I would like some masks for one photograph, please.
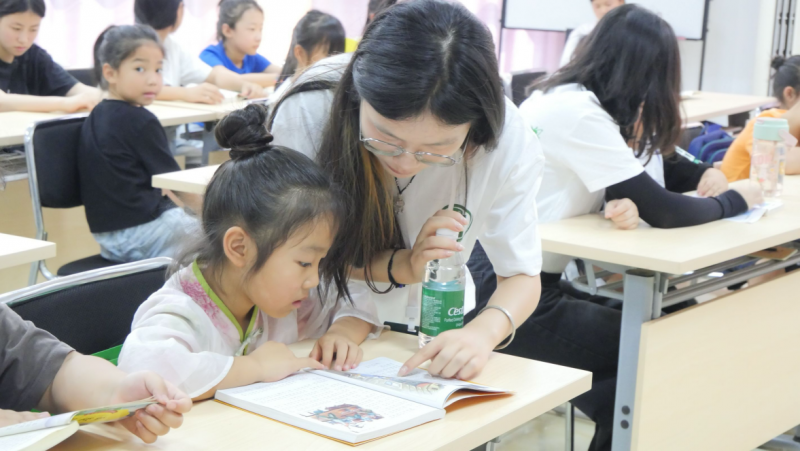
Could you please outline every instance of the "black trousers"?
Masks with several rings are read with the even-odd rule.
[[[572,289],[568,284],[560,281],[561,275],[542,273],[542,294],[536,310],[517,330],[515,339],[511,345],[499,352],[585,370],[593,373],[593,381],[591,390],[573,400],[573,404],[590,417],[596,424],[596,430],[589,451],[605,451],[611,449],[611,444],[621,320],[621,303],[601,297],[592,297]],[[496,277],[492,265],[479,243],[475,247],[467,265],[476,284],[476,309],[468,314],[465,320],[469,321],[484,307],[496,288]]]

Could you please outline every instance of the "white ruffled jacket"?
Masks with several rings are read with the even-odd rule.
[[[227,374],[233,364],[234,356],[247,354],[269,340],[287,344],[322,336],[334,321],[343,317],[356,317],[374,325],[368,339],[378,337],[382,329],[370,291],[362,285],[349,284],[353,306],[343,300],[334,301],[332,289],[330,298],[321,303],[316,289],[311,291],[298,310],[283,318],[272,318],[259,310],[254,314],[247,331],[243,331],[228,309],[210,288],[195,263],[180,270],[169,279],[166,284],[139,307],[132,322],[132,330],[125,342],[118,361],[120,368],[127,372],[150,370],[157,373],[192,397],[199,396],[217,385]]]

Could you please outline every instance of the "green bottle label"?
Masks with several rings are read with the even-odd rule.
[[[420,331],[429,336],[437,336],[441,333],[448,330],[462,328],[464,324],[464,302],[465,290],[453,291],[439,291],[428,289],[423,287],[422,291],[421,310],[421,324]]]

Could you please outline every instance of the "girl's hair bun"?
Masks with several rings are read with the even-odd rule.
[[[265,106],[257,104],[251,104],[242,109],[234,111],[222,119],[216,127],[215,136],[217,142],[221,147],[230,149],[230,156],[232,160],[237,160],[255,155],[272,149],[273,135],[267,130],[266,123],[268,112]]]
[[[786,61],[785,57],[778,55],[780,56],[776,56],[772,59],[771,66],[772,68],[776,70],[780,69],[784,64]]]

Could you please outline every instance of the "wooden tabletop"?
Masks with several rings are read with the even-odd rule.
[[[154,102],[154,106],[167,106],[200,111],[214,114],[214,120],[218,120],[235,110],[243,108],[247,105],[246,101],[241,99],[236,100],[227,100],[219,104],[210,105],[208,104],[193,103],[181,101],[158,101]]]
[[[215,165],[180,171],[172,172],[153,176],[152,181],[152,186],[156,188],[167,189],[174,191],[200,194],[204,194],[206,187],[220,165]]]
[[[591,385],[591,373],[565,367],[495,353],[476,382],[515,391],[514,395],[491,399],[462,401],[448,408],[445,418],[358,447],[359,450],[470,450],[522,424],[587,391]],[[185,450],[247,450],[251,449],[327,451],[336,450],[353,450],[350,446],[243,411],[211,401],[195,404],[194,408],[186,417],[183,426],[162,437],[153,445],[145,445],[119,426],[87,426],[54,450],[145,450],[162,449]],[[417,350],[417,337],[393,332],[385,332],[379,340],[363,343],[364,359],[386,356],[402,362]],[[307,355],[314,341],[306,341],[290,346],[297,355]]]
[[[776,98],[765,96],[758,96],[705,92],[699,92],[681,101],[682,112],[685,122],[696,122],[722,116],[726,116],[751,111],[757,108],[777,103]]]
[[[1,112],[0,117],[0,147],[24,144],[25,131],[36,122],[65,116],[65,113],[42,113],[20,112]],[[180,105],[171,105],[172,102],[160,103],[146,107],[157,116],[162,126],[171,126],[194,122],[203,122],[216,120],[220,117],[219,113],[212,111],[206,111],[193,108],[187,108]]]
[[[51,258],[56,256],[56,243],[4,234],[0,234],[0,269],[31,263],[35,261]]]
[[[635,230],[619,230],[599,214],[581,216],[539,226],[544,251],[587,259],[673,274],[680,274],[715,264],[800,238],[800,176],[790,176],[785,179],[784,195],[780,199],[785,203],[782,207],[769,213],[753,224],[739,223],[723,220],[693,227],[670,229],[657,229],[642,224]]]

